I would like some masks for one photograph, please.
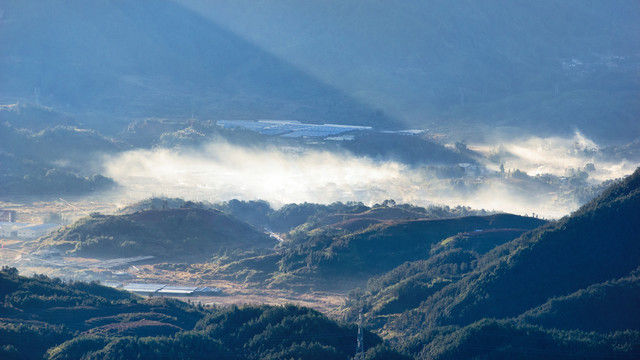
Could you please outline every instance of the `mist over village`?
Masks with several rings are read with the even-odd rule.
[[[0,0],[0,300],[0,359],[571,359],[640,359],[640,33],[640,3],[634,0],[345,1],[235,0],[96,0]]]

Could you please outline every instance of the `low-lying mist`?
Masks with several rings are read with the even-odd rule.
[[[589,177],[588,184],[596,184],[606,179],[615,178],[631,173],[637,164],[621,161],[617,163],[600,163],[586,155],[583,149],[598,146],[577,134],[573,139],[552,138],[548,139],[535,138],[494,146],[469,146],[487,154],[486,166],[488,171],[454,178],[437,177],[433,167],[408,165],[391,161],[378,161],[346,153],[296,148],[249,148],[222,142],[213,142],[200,148],[136,150],[105,159],[105,175],[112,178],[123,187],[116,200],[124,204],[155,196],[178,197],[189,200],[216,202],[233,199],[248,200],[262,199],[268,201],[276,208],[288,203],[324,203],[358,201],[371,205],[391,198],[400,203],[409,203],[422,206],[434,205],[469,206],[473,208],[509,212],[519,214],[536,214],[541,217],[558,218],[578,208],[581,204],[561,186],[510,178],[498,173],[499,164],[495,157],[500,157],[506,169],[518,169],[532,175],[547,173],[562,176],[570,168],[584,167],[586,163],[594,163],[593,177]]]
[[[505,169],[518,169],[532,176],[548,174],[559,176],[570,175],[571,169],[575,170],[588,168],[587,164],[595,165],[589,171],[589,178],[596,183],[611,179],[620,178],[633,172],[638,165],[638,162],[625,159],[610,159],[600,153],[600,146],[576,130],[573,137],[566,138],[562,137],[550,137],[546,138],[531,136],[507,140],[503,137],[492,141],[493,144],[481,144],[470,147],[494,161],[486,165],[493,170],[498,170],[501,163]]]
[[[136,199],[159,194],[197,200],[220,201],[236,198],[242,200],[262,199],[271,202],[275,207],[288,203],[312,202],[327,203],[338,201],[352,201],[374,202],[392,198],[410,201],[415,194],[406,188],[418,183],[406,165],[394,162],[377,163],[368,159],[322,151],[312,151],[296,149],[282,150],[274,148],[252,149],[226,143],[213,143],[197,149],[181,150],[160,149],[130,151],[106,161],[106,173],[124,187],[129,197]]]

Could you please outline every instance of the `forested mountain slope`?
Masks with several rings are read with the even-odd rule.
[[[354,355],[358,326],[338,324],[316,311],[291,305],[279,307],[263,306],[216,308],[190,305],[184,302],[162,298],[141,298],[130,293],[101,286],[95,283],[67,282],[40,276],[30,278],[19,276],[14,268],[3,268],[0,272],[0,294],[4,300],[0,308],[0,359],[99,359],[103,360],[140,358],[149,359],[228,359],[280,359],[287,358],[347,360]],[[365,330],[364,337],[368,348],[367,359],[407,359],[384,345],[379,337]]]
[[[496,359],[516,356],[527,360],[542,357],[565,358],[589,358],[616,357],[632,359],[640,355],[640,324],[637,320],[639,298],[638,273],[640,265],[640,168],[635,173],[609,187],[604,193],[569,216],[531,231],[480,256],[473,257],[473,240],[458,236],[451,238],[432,249],[434,256],[426,260],[407,263],[369,281],[367,288],[351,295],[346,311],[350,319],[362,307],[370,325],[386,336],[400,339],[406,351],[420,358],[446,359],[482,357]]]
[[[448,287],[435,297],[426,301],[422,309],[429,324],[467,324],[485,317],[494,317],[498,318],[515,316],[531,308],[542,304],[552,297],[566,295],[594,284],[627,276],[640,265],[640,192],[640,169],[619,184],[614,185],[597,198],[584,206],[570,216],[524,235],[518,242],[518,247],[506,255],[493,259],[490,252],[484,257],[485,264],[459,282]]]
[[[276,241],[252,226],[218,211],[195,208],[183,208],[179,209],[163,209],[142,211],[124,215],[102,215],[96,214],[80,220],[41,239],[40,246],[46,247],[54,246],[76,255],[93,256],[101,258],[108,257],[124,257],[138,255],[152,255],[166,260],[192,256],[206,259],[226,249],[240,249],[245,250],[261,248],[272,248]]]
[[[638,313],[640,305],[640,269],[638,269],[630,276],[593,285],[565,296],[551,298],[545,303],[520,315],[518,319],[524,322],[550,328],[571,330],[572,329],[582,329],[586,331],[606,332],[629,329],[640,329],[640,318],[633,315]]]
[[[352,231],[345,230],[340,224],[315,229],[294,231],[290,236],[292,240],[283,244],[282,258],[279,262],[281,271],[293,276],[312,278],[316,282],[336,285],[342,282],[349,283],[355,280],[362,281],[372,276],[386,272],[405,262],[427,259],[431,256],[431,248],[446,238],[460,233],[492,231],[503,229],[516,229],[517,235],[544,224],[544,220],[507,214],[498,214],[487,216],[471,216],[448,219],[418,220],[404,220],[375,224],[362,228],[357,228]]]

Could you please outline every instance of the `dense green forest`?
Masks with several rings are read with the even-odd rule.
[[[352,324],[339,324],[314,310],[292,306],[254,306],[219,308],[188,304],[184,302],[159,297],[143,299],[130,293],[98,285],[94,283],[66,282],[44,276],[21,277],[14,268],[3,268],[0,272],[0,295],[5,299],[0,309],[0,359],[130,359],[134,358],[157,359],[238,359],[349,359],[354,355],[358,327]],[[364,338],[368,349],[365,359],[408,359],[387,347],[377,335],[365,330]]]
[[[287,250],[280,261],[280,270],[294,276],[311,276],[320,281],[332,282],[335,278],[344,280],[370,277],[392,269],[405,262],[429,258],[431,246],[446,238],[461,233],[509,228],[520,229],[521,232],[538,227],[546,221],[536,219],[504,214],[487,216],[475,216],[450,219],[418,220],[399,221],[388,224],[373,224],[361,229],[350,231],[334,227],[324,227],[307,231],[302,229],[292,232],[290,241],[286,243]]]
[[[248,201],[234,199],[213,204],[207,203],[196,203],[178,198],[154,197],[127,206],[119,210],[119,213],[124,214],[147,210],[185,208],[191,207],[216,209],[259,228],[264,228],[281,233],[287,233],[297,228],[308,231],[328,226],[352,231],[365,229],[371,225],[389,223],[400,221],[424,219],[443,219],[467,216],[480,216],[491,215],[485,210],[477,210],[464,206],[453,207],[434,205],[424,207],[407,204],[398,204],[392,199],[385,200],[381,203],[368,206],[361,202],[337,202],[330,204],[304,203],[290,203],[275,209],[268,202],[261,200],[252,200]]]
[[[611,186],[600,196],[565,218],[542,226],[479,255],[464,234],[449,238],[440,243],[449,247],[432,247],[434,255],[429,259],[407,263],[369,281],[367,287],[353,292],[347,304],[347,318],[354,319],[361,308],[365,310],[368,325],[389,337],[397,339],[407,351],[415,356],[438,359],[481,357],[491,359],[515,356],[521,358],[558,357],[600,358],[604,357],[637,358],[640,354],[640,324],[636,317],[640,295],[638,283],[640,267],[640,244],[637,239],[640,229],[640,168],[634,174]]]
[[[262,283],[271,286],[293,286],[350,289],[354,284],[363,285],[369,277],[383,273],[405,262],[429,258],[458,242],[448,238],[474,239],[468,247],[474,259],[483,251],[508,241],[547,222],[539,219],[506,214],[484,215],[469,215],[487,213],[466,208],[431,207],[427,208],[395,203],[392,199],[370,207],[360,203],[308,204],[288,204],[275,211],[266,202],[254,201],[246,202],[237,200],[211,205],[174,199],[153,198],[130,206],[121,210],[121,215],[92,215],[39,240],[39,247],[56,247],[70,254],[103,258],[136,255],[152,255],[167,263],[162,268],[174,268],[188,256],[205,262],[192,271],[197,273]],[[257,229],[272,229],[282,233],[280,243]]]
[[[135,255],[148,255],[175,260],[188,256],[206,259],[226,250],[241,249],[246,250],[262,248],[272,248],[276,241],[252,226],[216,210],[185,207],[178,209],[162,209],[142,211],[124,215],[106,215],[94,214],[42,238],[39,246],[46,247],[54,246],[71,254],[103,258],[108,257],[123,257]]]

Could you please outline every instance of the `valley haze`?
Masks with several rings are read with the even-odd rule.
[[[165,149],[134,150],[105,158],[104,173],[122,186],[121,192],[130,203],[154,196],[177,197],[199,201],[218,202],[234,199],[249,200],[266,200],[276,207],[291,203],[324,203],[358,201],[370,205],[389,199],[424,206],[430,205],[469,206],[473,208],[524,214],[536,213],[547,218],[559,218],[577,209],[581,204],[577,201],[554,201],[561,195],[548,189],[522,189],[508,182],[481,181],[480,177],[473,177],[477,184],[471,189],[457,190],[448,179],[439,178],[428,168],[390,160],[381,160],[356,156],[347,152],[337,152],[268,146],[264,148],[246,147],[218,141],[191,148],[177,150]],[[499,164],[481,164],[492,172],[498,172],[501,163],[506,169],[519,169],[533,176],[546,174],[562,177],[571,169],[577,169],[593,163],[596,170],[590,174],[589,184],[596,185],[606,180],[621,178],[640,165],[637,161],[602,161],[583,152],[598,149],[598,145],[576,132],[573,138],[543,138],[533,137],[508,143],[468,145],[488,155],[500,148],[512,155]]]
[[[0,0],[0,300],[0,359],[209,359],[438,360],[471,359],[640,359],[640,21],[639,0],[349,0],[94,0]]]

